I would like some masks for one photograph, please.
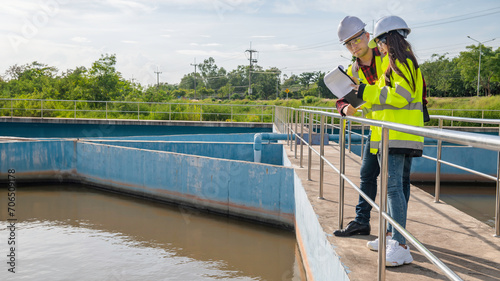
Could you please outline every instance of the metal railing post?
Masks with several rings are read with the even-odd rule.
[[[438,139],[437,146],[436,166],[436,171],[435,190],[435,198],[433,202],[438,203],[440,199],[440,182],[441,162],[442,145],[442,141]],[[443,119],[439,118],[439,128],[442,129],[443,125]]]
[[[290,121],[290,110],[288,107],[285,111],[285,129],[287,137],[287,145],[290,146],[290,125],[289,127]]]
[[[312,134],[313,118],[312,120],[313,114],[311,113],[310,112],[309,117],[308,142],[308,180],[311,181],[311,175],[312,157]]]
[[[320,115],[320,132],[321,130],[320,137],[320,182],[319,199],[324,199],[323,195],[324,175],[324,135],[325,137],[324,130],[324,115]]]
[[[106,108],[106,119],[108,119],[108,103],[106,100],[105,104]]]
[[[171,115],[172,111],[171,108],[171,104],[169,104],[169,121],[171,121]]]
[[[350,154],[351,152],[351,147],[352,141],[351,143],[352,133],[351,122],[349,119],[348,124],[348,150]]]
[[[362,123],[361,126],[361,152],[360,154],[362,160],[364,156],[364,123]],[[362,114],[363,119],[365,116],[364,111]]]
[[[298,128],[298,121],[299,111],[297,110],[295,110],[295,136],[297,136]],[[297,159],[297,137],[295,137],[295,143],[294,141],[295,149],[294,158]]]
[[[339,173],[339,208],[338,212],[339,216],[339,229],[343,229],[344,206],[344,178],[343,178],[345,170],[345,119],[340,117],[339,145],[340,154]]]
[[[13,116],[13,102],[11,99],[11,119]]]
[[[283,133],[286,134],[286,145],[287,145],[291,144],[289,143],[288,126],[287,127],[288,119],[288,108],[285,108],[285,110],[284,115],[285,113],[284,122],[285,124],[283,128]]]
[[[386,271],[385,273],[386,265],[386,221],[382,214],[386,212],[387,206],[387,195],[388,173],[388,166],[389,144],[389,129],[382,127],[382,138],[381,165],[380,169],[381,179],[381,184],[379,200],[379,234],[378,245],[379,249],[378,254],[378,280],[380,281],[385,280],[386,276]]]
[[[300,168],[303,168],[303,139],[304,135],[303,133],[304,129],[304,125],[305,115],[304,111],[301,111],[301,129],[300,138],[301,136],[300,145]]]
[[[293,118],[294,120],[293,108],[290,108],[289,116],[289,120],[290,120],[288,128],[289,128],[290,144],[289,142],[290,150],[291,151],[293,151],[293,129],[292,125],[294,121]]]
[[[496,197],[495,216],[495,237],[500,237],[500,152],[499,150],[497,157],[497,168],[496,189]],[[500,134],[500,128],[499,130],[499,136]]]
[[[233,107],[231,104],[231,113],[230,122],[233,122]]]
[[[43,120],[43,100],[41,100],[41,117]]]
[[[76,101],[74,101],[74,119],[76,119]]]
[[[454,115],[454,111],[452,108],[451,113],[452,118]],[[453,127],[453,120],[451,120],[451,127]]]
[[[262,111],[260,112],[262,112],[261,117],[261,121],[263,124],[264,120],[264,106],[261,107]]]
[[[331,119],[331,123],[332,129],[331,134],[334,134],[334,121],[335,119],[332,115]],[[333,108],[332,111],[332,113],[335,113],[335,108]]]
[[[272,114],[272,122],[275,122],[276,116],[276,106],[272,107],[271,116]]]
[[[202,116],[203,112],[202,108],[203,106],[204,105],[200,104],[200,121],[201,123],[203,121]]]

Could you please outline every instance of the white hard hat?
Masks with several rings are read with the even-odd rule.
[[[359,18],[352,16],[346,16],[340,23],[338,27],[338,36],[340,41],[343,42],[355,35],[362,30],[363,30],[366,25],[366,24],[362,22]]]
[[[378,20],[375,25],[373,39],[369,42],[368,46],[371,48],[375,48],[377,45],[374,39],[387,32],[395,30],[405,38],[411,31],[411,30],[406,23],[401,17],[395,16],[387,16]]]

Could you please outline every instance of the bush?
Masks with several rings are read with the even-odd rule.
[[[305,96],[303,100],[302,101],[303,104],[310,104],[315,103],[319,101],[319,98],[312,96]]]

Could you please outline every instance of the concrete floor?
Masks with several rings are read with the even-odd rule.
[[[500,280],[500,237],[495,237],[493,228],[445,203],[434,203],[434,197],[412,185],[408,210],[407,229],[428,249],[458,275],[464,280]],[[351,280],[377,280],[377,263],[378,253],[369,250],[366,246],[366,242],[376,239],[378,234],[378,213],[372,210],[371,235],[344,238],[332,236],[332,232],[338,228],[339,175],[325,163],[324,190],[324,200],[318,199],[319,191],[319,157],[313,153],[312,162],[312,181],[307,180],[307,149],[304,145],[303,169],[299,166],[300,147],[295,160],[295,151],[290,151],[290,147],[286,146],[287,154],[307,193],[308,197],[329,240],[335,248],[336,253],[341,257],[341,261],[350,272],[349,276]],[[449,280],[444,274],[422,254],[410,245],[414,262],[408,265],[386,269],[386,280]],[[346,181],[345,189],[344,226],[355,218],[355,206],[358,201],[358,194]],[[359,172],[361,161],[360,157],[352,153],[346,153],[346,174],[359,187]],[[325,156],[337,169],[340,155],[339,147],[335,142],[325,147]],[[320,151],[319,146],[315,146],[316,151]],[[378,194],[376,201],[378,205]]]

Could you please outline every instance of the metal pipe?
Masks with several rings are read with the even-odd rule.
[[[304,126],[305,112],[303,111],[301,111],[301,128],[300,139],[301,137],[300,146],[300,168],[303,168],[303,136]]]
[[[285,125],[284,129],[284,133],[286,133],[287,137],[286,142],[288,146],[289,144],[289,128],[287,124],[288,124],[288,117],[289,113],[288,115],[289,109],[287,108],[285,108],[284,113],[285,117],[284,115],[284,127]]]
[[[312,134],[313,118],[312,120],[313,113],[310,113],[309,116],[308,142],[308,180],[311,181],[311,175],[312,157],[312,150],[311,152],[312,146]]]
[[[441,164],[440,159],[441,161],[442,145],[442,140],[438,140],[437,145],[437,150],[436,171],[435,190],[435,197],[434,201],[435,203],[439,203],[440,193],[440,178],[441,168]],[[443,123],[443,119],[439,119],[439,128],[442,129]]]
[[[320,132],[321,130],[320,137],[320,186],[319,199],[324,199],[323,195],[324,175],[324,122],[325,116],[321,114],[320,119]]]
[[[497,169],[496,190],[496,204],[495,211],[496,209],[495,216],[495,237],[500,237],[500,152],[499,150],[497,157]],[[500,135],[500,127],[499,129],[499,137]]]
[[[345,170],[345,119],[340,117],[339,145],[340,153],[340,161],[339,166],[340,170],[339,185],[339,208],[338,212],[339,216],[339,229],[343,228],[344,205],[344,181],[343,177]]]
[[[348,121],[348,150],[350,154],[351,152],[351,134],[352,136],[351,131],[352,133],[351,126],[351,121]]]
[[[360,156],[361,154],[361,159],[363,159],[364,155],[364,125],[365,127],[364,123],[361,123],[361,151]],[[362,113],[362,117],[365,118],[365,114],[363,110]]]
[[[293,123],[293,110],[294,109],[290,108],[288,114],[288,131],[289,137],[290,135],[288,146],[289,144],[290,150],[291,151],[293,151],[292,142],[291,138],[293,134],[292,121]]]
[[[381,160],[380,170],[381,178],[381,183],[379,201],[379,228],[378,245],[379,249],[378,254],[378,280],[385,280],[386,276],[385,268],[386,266],[386,221],[383,215],[386,211],[387,207],[387,195],[388,173],[388,166],[389,144],[389,129],[382,127],[382,150],[380,154],[382,159]]]
[[[298,121],[299,111],[297,110],[295,110],[295,135],[297,135],[298,129]],[[295,140],[294,146],[295,144],[295,149],[294,158],[297,159],[297,140]]]

